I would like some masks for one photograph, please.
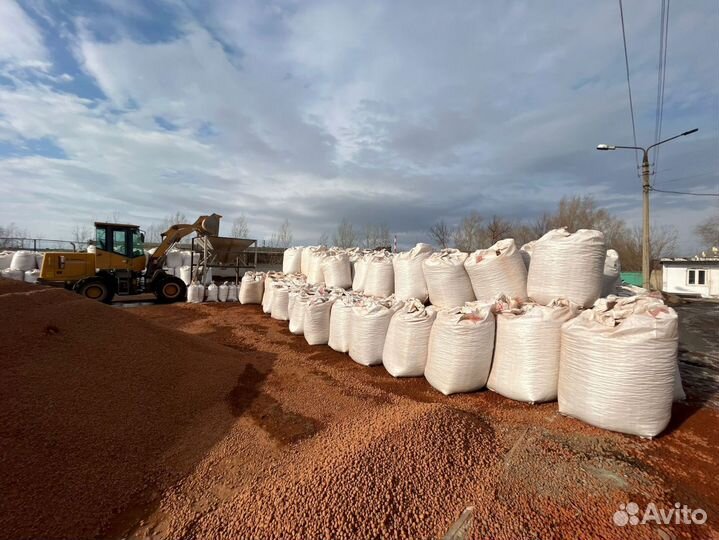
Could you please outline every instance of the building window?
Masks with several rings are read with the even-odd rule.
[[[691,269],[693,270],[688,270],[688,285],[706,285],[706,270],[697,270]]]

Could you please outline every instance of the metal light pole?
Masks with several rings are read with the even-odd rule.
[[[658,142],[646,148],[630,146],[624,146],[601,144],[597,146],[597,150],[608,151],[608,150],[625,149],[641,150],[643,154],[642,164],[641,168],[642,172],[643,198],[643,228],[642,251],[642,268],[643,286],[646,290],[650,288],[650,230],[649,207],[649,193],[651,189],[649,177],[650,177],[650,169],[648,155],[649,150],[659,145],[683,136],[693,134],[699,130],[696,128]]]

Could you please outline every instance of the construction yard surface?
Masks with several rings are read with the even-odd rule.
[[[716,487],[719,439],[716,384],[707,384],[694,368],[717,374],[712,353],[696,353],[691,347],[711,340],[711,322],[695,332],[682,352],[687,402],[675,404],[671,426],[653,441],[597,429],[559,414],[556,403],[530,405],[509,400],[489,391],[444,397],[422,379],[393,379],[382,367],[366,368],[325,346],[311,346],[252,304],[187,304],[113,307],[95,303],[66,291],[0,280],[0,461],[0,538],[385,538],[440,539],[466,506],[475,507],[471,538],[522,539],[575,538],[719,538],[719,492]],[[614,514],[630,502],[670,510],[676,503],[707,512],[706,524],[614,524]],[[700,318],[698,304],[687,320]]]

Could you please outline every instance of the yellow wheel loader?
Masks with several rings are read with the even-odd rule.
[[[146,256],[144,250],[144,235],[137,225],[95,222],[96,234],[95,253],[59,252],[48,252],[44,254],[39,283],[50,285],[63,286],[93,300],[110,303],[115,294],[126,296],[153,292],[159,301],[168,303],[185,300],[186,294],[186,285],[180,278],[167,274],[163,269],[167,252],[181,239],[194,232],[201,236],[218,236],[221,216],[215,214],[200,216],[194,224],[174,224],[162,236],[162,241],[151,255]]]

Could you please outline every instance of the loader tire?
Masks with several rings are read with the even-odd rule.
[[[171,303],[185,300],[186,296],[187,288],[184,282],[180,278],[173,276],[168,276],[161,279],[155,288],[155,294],[159,303]]]
[[[112,287],[105,279],[98,277],[93,277],[80,281],[75,287],[75,291],[79,294],[89,299],[99,301],[107,304],[111,303],[114,296],[114,291]]]

